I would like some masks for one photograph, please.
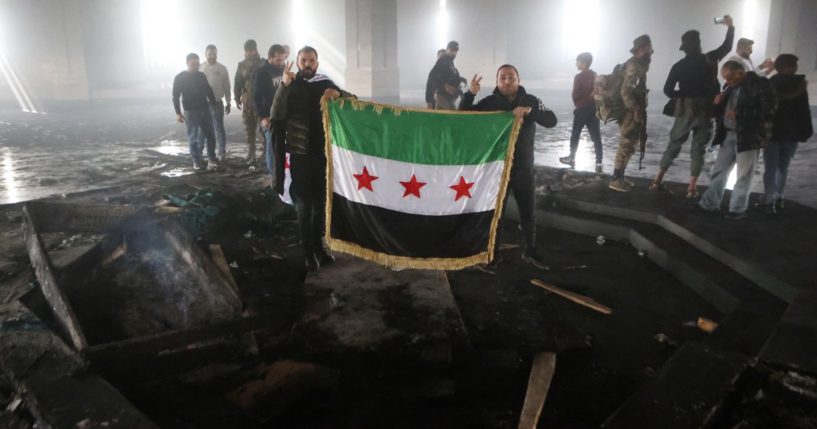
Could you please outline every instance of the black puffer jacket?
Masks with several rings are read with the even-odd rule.
[[[804,75],[793,75],[777,74],[769,79],[778,94],[778,107],[773,120],[772,140],[780,142],[803,142],[809,139],[813,133],[813,129],[807,89],[808,84]]]
[[[516,144],[514,155],[514,165],[533,164],[534,138],[536,130],[536,124],[549,128],[554,127],[557,123],[557,119],[554,113],[545,107],[538,97],[526,93],[524,87],[520,86],[517,96],[513,101],[509,100],[499,92],[498,88],[494,89],[493,94],[474,104],[475,96],[468,91],[464,94],[458,110],[493,111],[511,111],[518,107],[530,107],[531,111],[524,119]]]
[[[738,152],[758,149],[768,142],[771,136],[772,122],[777,106],[777,96],[775,91],[768,79],[759,76],[753,72],[747,72],[743,80],[739,85],[740,90],[736,108],[737,136],[737,148]],[[713,145],[722,144],[726,137],[726,129],[723,123],[723,116],[729,99],[734,93],[735,89],[730,87],[725,90],[723,101],[714,108],[717,120],[717,129]]]
[[[307,80],[300,71],[293,82],[288,86],[282,86],[276,91],[272,111],[272,118],[276,121],[286,121],[286,151],[295,154],[304,154],[325,156],[325,139],[321,106],[321,100],[326,89],[334,89],[340,92],[341,97],[350,97],[357,98],[354,95],[342,90],[331,80],[327,77],[319,74]]]

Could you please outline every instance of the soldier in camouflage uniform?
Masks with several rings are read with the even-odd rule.
[[[248,154],[246,160],[248,164],[255,164],[256,160],[256,138],[261,143],[262,151],[261,159],[264,159],[264,144],[261,138],[264,135],[259,131],[258,116],[254,106],[252,86],[254,75],[257,69],[263,64],[257,50],[256,40],[250,39],[244,43],[245,60],[239,62],[235,75],[234,86],[234,93],[236,105],[238,109],[243,110],[242,116],[247,136]]]
[[[643,144],[646,137],[646,119],[647,97],[646,76],[653,51],[649,35],[641,35],[633,41],[633,48],[629,51],[634,55],[625,64],[625,68],[621,91],[621,95],[625,110],[623,116],[619,122],[620,130],[620,139],[615,158],[613,176],[608,188],[621,192],[629,192],[633,185],[625,179],[624,172],[629,161],[639,143]]]

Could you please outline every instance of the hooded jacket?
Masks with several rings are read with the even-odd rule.
[[[813,133],[813,129],[807,89],[808,84],[804,75],[791,75],[777,74],[769,79],[778,96],[778,107],[773,120],[772,140],[780,142],[803,142],[809,139]]]
[[[539,98],[527,93],[523,86],[519,86],[518,94],[514,100],[508,100],[496,87],[491,95],[474,104],[475,96],[468,90],[463,96],[458,110],[487,111],[512,111],[517,107],[530,107],[531,111],[524,119],[516,143],[514,155],[514,166],[521,165],[533,165],[534,139],[537,123],[547,128],[553,128],[557,123],[557,119],[554,113],[545,107]]]
[[[736,107],[736,118],[737,148],[738,152],[760,149],[771,138],[772,123],[777,107],[777,97],[774,89],[768,79],[759,76],[753,72],[747,72],[743,80],[739,85],[740,89]],[[723,92],[723,100],[720,104],[715,106],[715,112],[717,119],[717,128],[715,137],[712,145],[719,145],[725,140],[727,131],[723,122],[723,117],[730,98],[734,96],[735,88],[729,87]]]
[[[318,74],[308,79],[303,76],[302,72],[298,72],[293,82],[288,86],[281,86],[276,92],[273,104],[272,115],[273,121],[286,120],[286,151],[293,154],[325,156],[325,138],[321,105],[321,100],[326,89],[334,89],[340,92],[342,97],[357,97],[342,90],[331,80],[326,76]]]

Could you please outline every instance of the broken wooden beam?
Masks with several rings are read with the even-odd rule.
[[[26,245],[32,266],[43,293],[57,317],[58,322],[69,336],[74,346],[78,351],[86,348],[88,343],[81,329],[77,318],[64,292],[59,286],[55,278],[54,269],[46,252],[28,205],[24,205],[23,209],[24,219],[24,233]]]
[[[594,310],[601,313],[608,315],[612,314],[612,309],[588,297],[553,286],[537,279],[532,279],[530,283],[571,301]]]
[[[243,305],[237,290],[230,283],[226,276],[196,243],[194,239],[182,228],[176,222],[166,222],[164,230],[164,236],[171,248],[177,252],[197,279],[201,287],[208,295],[212,301],[221,301],[230,306],[237,317],[240,313]]]
[[[221,246],[217,244],[210,244],[209,247],[211,258],[217,267],[224,275],[230,285],[238,295],[239,292],[238,287],[232,274],[225,255]]]
[[[555,369],[556,359],[556,354],[549,352],[543,352],[536,355],[532,365],[525,399],[520,418],[518,429],[535,429],[539,420],[544,403],[546,399]]]

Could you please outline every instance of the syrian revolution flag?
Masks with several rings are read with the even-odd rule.
[[[332,250],[348,253],[383,265],[412,268],[453,270],[488,262],[493,258],[494,242],[512,165],[512,154],[520,125],[510,112],[475,112],[433,111],[395,107],[349,99],[323,102],[327,160],[326,242]]]

